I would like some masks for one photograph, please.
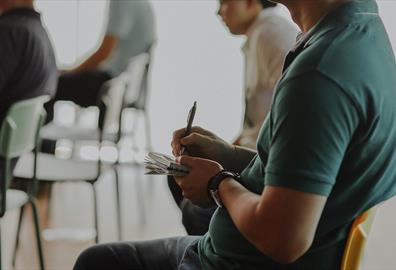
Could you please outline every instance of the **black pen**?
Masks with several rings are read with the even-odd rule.
[[[195,101],[192,108],[190,109],[187,120],[187,125],[186,129],[185,136],[187,136],[191,133],[192,125],[194,119],[197,106],[197,102]],[[185,150],[186,147],[184,145],[181,149],[180,155],[184,154]]]

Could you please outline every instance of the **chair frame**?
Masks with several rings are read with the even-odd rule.
[[[132,108],[138,111],[142,111],[145,118],[146,151],[151,151],[152,147],[150,125],[150,121],[149,116],[146,109],[150,86],[149,85],[149,80],[151,72],[152,62],[154,50],[156,44],[153,44],[147,52],[148,56],[148,60],[146,64],[145,63],[145,68],[137,99],[133,102],[127,102],[126,96],[128,95],[127,91],[124,91],[123,99],[123,104],[121,110],[119,114],[118,123],[118,130],[116,142],[118,143],[121,139],[123,135],[122,128],[122,121],[123,113],[124,109]],[[118,240],[122,240],[123,232],[121,213],[122,213],[121,204],[121,191],[118,167],[120,165],[120,161],[117,157],[116,163],[114,164],[115,180],[117,212]],[[137,128],[137,120],[136,117],[133,123],[133,127],[132,132],[135,132]],[[133,133],[132,136],[133,141],[135,142],[135,133]],[[126,85],[126,89],[129,87]],[[103,137],[100,138],[103,140]]]
[[[341,266],[341,270],[359,270],[359,267],[363,258],[366,244],[376,213],[377,207],[374,207],[364,212],[356,218],[352,224],[345,247],[342,261]]]
[[[39,141],[39,131],[44,122],[44,114],[39,114],[37,121],[33,140],[33,144],[26,143],[23,149],[19,149],[16,151],[10,152],[9,146],[10,148],[12,133],[18,128],[17,124],[8,115],[17,106],[35,101],[34,105],[39,106],[40,111],[43,111],[43,104],[50,99],[48,96],[41,96],[17,102],[9,109],[1,128],[2,143],[2,150],[0,154],[3,161],[2,172],[3,172],[0,190],[1,195],[0,202],[0,219],[6,214],[6,200],[8,185],[14,177],[12,171],[12,160],[22,155],[31,151],[37,152]],[[20,209],[20,213],[23,213],[27,203],[30,204],[33,211],[33,217],[40,267],[41,270],[45,269],[44,258],[40,232],[40,227],[37,208],[35,200],[37,189],[37,179],[36,175],[37,161],[35,158],[33,169],[33,177],[27,192],[28,200],[26,204],[22,205]],[[17,231],[17,241],[19,246],[19,234],[21,227],[21,223],[19,221]],[[15,259],[18,246],[16,245],[14,249],[13,260],[13,266],[15,263]],[[0,247],[0,269],[2,269],[1,246]]]

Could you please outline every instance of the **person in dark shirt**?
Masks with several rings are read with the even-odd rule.
[[[31,98],[45,94],[53,95],[56,88],[58,76],[54,52],[48,35],[42,24],[40,14],[33,9],[33,0],[0,0],[0,103],[0,121],[2,121],[10,106],[16,102],[25,99]]]
[[[195,126],[187,137],[185,128],[176,131],[173,136],[172,149],[179,163],[190,167],[188,175],[175,178],[185,197],[197,205],[210,206],[215,203],[219,206],[211,219],[208,232],[202,237],[187,236],[139,242],[128,242],[98,245],[83,251],[75,265],[74,270],[105,269],[121,269],[236,270],[329,270],[340,269],[348,233],[355,218],[367,210],[396,195],[396,105],[396,60],[390,41],[374,0],[276,0],[286,6],[302,32],[296,46],[286,57],[281,78],[276,87],[269,115],[264,122],[257,141],[257,152],[231,145],[207,130]],[[179,155],[183,146],[196,156]],[[221,105],[221,110],[233,110],[225,101]]]
[[[55,94],[58,78],[58,74],[54,51],[47,33],[42,24],[41,15],[33,9],[33,0],[0,0],[0,126],[8,110],[15,102],[26,99],[46,94],[52,96]],[[26,189],[26,181],[21,182],[13,182],[12,187],[20,189]],[[49,185],[44,185],[40,183],[39,193],[41,198],[44,193],[48,193]],[[43,213],[48,212],[44,209],[48,205],[44,202],[45,207],[39,206],[39,211]],[[12,160],[12,167],[16,166],[17,158]]]

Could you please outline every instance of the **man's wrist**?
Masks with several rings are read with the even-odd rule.
[[[231,179],[233,179],[239,182],[240,178],[239,174],[226,170],[221,170],[209,180],[208,185],[208,192],[213,201],[220,207],[224,207],[222,201],[220,197],[219,190],[220,184],[225,181]]]

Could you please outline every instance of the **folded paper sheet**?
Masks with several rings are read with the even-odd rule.
[[[157,175],[164,175],[183,176],[189,173],[189,168],[183,165],[177,164],[175,158],[171,156],[159,153],[153,152],[149,152],[145,158],[146,174]]]

